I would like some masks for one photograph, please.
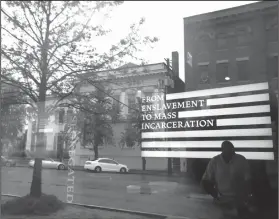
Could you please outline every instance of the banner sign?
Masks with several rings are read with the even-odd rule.
[[[210,158],[221,153],[221,145],[223,141],[228,140],[232,142],[236,149],[237,153],[241,154],[248,159],[267,160],[274,160],[270,106],[270,101],[268,83],[259,83],[253,84],[210,89],[168,94],[164,98],[164,94],[159,94],[142,98],[141,117],[142,157],[161,157],[184,158]]]

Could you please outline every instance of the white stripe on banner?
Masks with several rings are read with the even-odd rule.
[[[160,132],[143,132],[142,134],[142,138],[148,139],[153,138],[174,138],[201,137],[218,137],[239,136],[272,136],[272,129],[270,128],[255,128],[253,129],[237,129],[217,130],[205,130],[185,131],[180,131]]]
[[[142,142],[142,148],[221,148],[221,145],[223,141],[154,141],[150,142]],[[232,143],[235,147],[236,148],[273,148],[273,141],[271,140],[233,140]]]
[[[268,83],[264,82],[266,83],[261,83],[244,85],[227,87],[211,89],[202,90],[185,92],[169,94],[166,95],[166,100],[183,99],[195,97],[207,96],[225,94],[235,93],[246,92],[255,91],[264,90],[268,89]]]
[[[242,118],[224,119],[217,119],[217,126],[224,126],[241,125],[252,125],[267,124],[271,124],[271,117],[249,117],[247,118]]]
[[[268,105],[257,105],[257,106],[237,107],[228,108],[214,109],[198,110],[188,111],[184,111],[178,112],[178,117],[181,118],[200,117],[210,116],[227,115],[246,114],[257,113],[261,113],[270,112],[270,106]]]
[[[228,104],[245,103],[256,102],[265,101],[269,101],[269,94],[258,94],[254,95],[250,95],[242,96],[232,97],[220,98],[208,99],[207,101],[207,105],[210,106],[217,105]]]
[[[142,157],[159,157],[184,158],[211,158],[221,153],[219,152],[214,152],[188,151],[142,151],[141,154]],[[237,152],[237,153],[242,155],[247,158],[245,159],[258,160],[274,160],[274,153],[272,152]]]

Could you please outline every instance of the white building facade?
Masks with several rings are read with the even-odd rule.
[[[139,97],[149,96],[155,93],[163,92],[163,90],[159,88],[159,82],[165,79],[168,74],[171,77],[177,77],[172,70],[171,70],[163,63],[154,64],[139,66],[130,63],[120,68],[109,71],[104,71],[99,74],[101,76],[105,79],[107,75],[113,75],[113,81],[109,85],[113,92],[113,101],[125,104],[120,107],[120,118],[116,123],[111,124],[113,131],[113,140],[99,147],[99,157],[109,157],[127,165],[131,169],[141,169],[142,165],[141,150],[140,146],[136,145],[133,147],[126,147],[121,144],[121,137],[128,123],[127,117],[135,105],[138,96]],[[59,133],[63,132],[64,124],[60,124],[59,121],[58,111],[55,114],[50,116],[46,129],[45,142],[46,150],[55,154],[59,149]],[[95,156],[93,150],[89,150],[83,143],[81,138],[76,147],[75,156],[75,165],[84,165],[85,161]],[[146,163],[146,169],[165,170],[167,169],[167,158],[147,158]],[[26,149],[31,151],[35,151],[35,122],[30,121],[28,125],[28,129]],[[93,91],[94,87],[88,83],[83,83],[79,88],[79,92],[84,93]],[[46,102],[46,106],[54,104],[55,100],[50,98]],[[90,78],[90,73],[85,76]],[[66,116],[67,114],[68,109],[66,109]],[[180,80],[178,76],[176,80]]]

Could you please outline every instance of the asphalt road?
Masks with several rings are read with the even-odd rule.
[[[201,200],[197,198],[190,198],[191,194],[196,194],[200,193],[200,189],[198,185],[194,185],[191,181],[184,178],[174,178],[162,176],[110,173],[96,173],[81,171],[76,171],[71,174],[68,170],[63,171],[43,169],[43,178],[42,191],[47,194],[53,194],[63,201],[71,201],[73,197],[73,202],[77,203],[102,206],[154,213],[168,215],[182,216],[192,218],[219,218],[220,212],[207,200]],[[29,193],[33,170],[29,168],[17,167],[13,168],[2,168],[2,194],[11,194],[23,196]],[[145,187],[144,191],[152,191],[152,194],[139,194],[139,187]]]

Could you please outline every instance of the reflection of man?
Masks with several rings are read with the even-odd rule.
[[[218,204],[226,209],[235,209],[236,207],[239,216],[243,215],[248,213],[245,203],[250,194],[250,180],[251,178],[250,173],[249,164],[245,157],[241,155],[235,153],[233,144],[229,141],[224,141],[222,144],[222,153],[212,158],[209,163],[203,176],[202,181],[202,185],[208,194],[210,194]]]

